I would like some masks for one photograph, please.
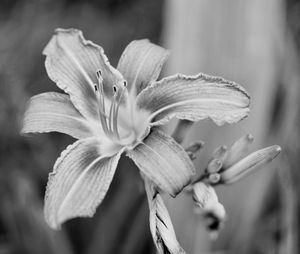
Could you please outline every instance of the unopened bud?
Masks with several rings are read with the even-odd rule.
[[[216,159],[220,160],[222,163],[224,160],[227,156],[227,150],[228,150],[227,146],[224,145],[219,147],[213,152],[213,158]]]
[[[209,174],[219,172],[222,167],[222,162],[218,159],[213,159],[208,163],[207,167],[207,171]]]
[[[208,179],[210,183],[214,185],[215,184],[219,183],[221,179],[221,177],[219,173],[213,173],[209,175]]]
[[[249,153],[249,149],[254,139],[254,138],[251,134],[247,134],[236,141],[229,147],[227,154],[227,156],[223,162],[223,166],[224,168],[228,168],[230,167],[237,162],[247,155]]]
[[[235,182],[243,177],[260,169],[272,161],[281,151],[281,150],[280,146],[276,145],[275,145],[257,151],[252,153],[246,157],[239,161],[229,168],[225,169],[224,171],[220,173],[221,177],[221,182],[227,184],[229,184]]]

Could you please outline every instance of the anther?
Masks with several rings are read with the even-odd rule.
[[[94,85],[95,92],[98,92],[98,88],[97,85]]]
[[[125,80],[123,83],[124,87],[127,87],[127,82]]]
[[[113,90],[115,94],[117,91],[117,87],[115,86],[113,86]]]
[[[100,70],[96,71],[96,73],[98,78],[102,77],[102,73],[101,70]]]

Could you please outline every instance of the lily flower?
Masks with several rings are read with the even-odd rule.
[[[169,52],[145,40],[132,41],[126,48],[120,59],[116,69],[111,66],[101,47],[85,39],[80,30],[70,29],[58,29],[44,50],[46,69],[50,79],[66,93],[49,92],[33,96],[29,102],[24,118],[23,133],[60,132],[70,135],[78,140],[63,151],[54,166],[54,170],[49,176],[45,199],[45,219],[52,228],[59,228],[64,221],[76,217],[91,217],[107,192],[117,167],[120,156],[124,153],[133,160],[143,174],[152,181],[159,190],[166,192],[174,197],[189,183],[195,171],[193,163],[183,148],[171,137],[154,127],[164,124],[174,117],[191,121],[196,121],[208,118],[220,125],[226,123],[235,123],[246,117],[249,111],[249,94],[239,85],[226,79],[200,74],[191,77],[179,74],[156,81]]]

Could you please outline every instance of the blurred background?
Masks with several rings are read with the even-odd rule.
[[[300,0],[164,0],[0,0],[0,230],[0,254],[22,254],[57,253],[70,254],[155,253],[149,229],[147,204],[142,183],[134,164],[123,157],[108,194],[92,219],[75,219],[65,223],[61,231],[53,231],[46,225],[43,215],[43,198],[48,175],[61,151],[74,140],[70,137],[57,133],[34,135],[29,138],[19,136],[22,117],[27,100],[33,95],[48,91],[58,91],[57,87],[48,79],[44,66],[44,57],[40,54],[57,27],[81,29],[86,37],[103,47],[111,63],[115,67],[125,46],[134,39],[148,38],[153,42],[171,49],[171,55],[162,75],[170,75],[175,73],[194,74],[201,72],[224,77],[242,84],[252,95],[251,116],[238,124],[218,127],[207,121],[194,124],[184,144],[196,139],[205,140],[205,148],[195,163],[199,172],[203,170],[210,155],[217,146],[231,143],[248,132],[255,136],[254,150],[272,144],[280,144],[284,151],[268,168],[231,186],[218,187],[217,192],[227,211],[228,219],[217,240],[211,242],[199,217],[193,214],[193,200],[186,194],[179,195],[175,200],[165,197],[179,241],[189,254],[216,253],[273,253],[300,254],[299,221],[300,172],[298,167],[300,151],[299,143],[300,79],[299,65],[300,35]],[[166,130],[171,131],[175,122]]]

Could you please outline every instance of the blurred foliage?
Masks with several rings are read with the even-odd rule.
[[[144,191],[135,167],[124,158],[107,196],[94,218],[90,219],[76,219],[66,223],[62,230],[58,232],[53,231],[45,224],[43,214],[43,198],[48,175],[61,151],[74,140],[66,135],[55,133],[22,137],[19,134],[22,116],[27,101],[32,95],[48,91],[60,91],[48,78],[44,66],[44,57],[41,52],[57,27],[67,28],[72,27],[83,30],[85,37],[102,46],[111,62],[115,66],[125,46],[133,39],[148,38],[155,43],[159,42],[161,27],[162,1],[112,0],[92,0],[86,1],[74,0],[1,0],[0,5],[0,121],[1,128],[0,145],[0,254],[17,253],[65,253],[152,253],[152,243],[148,222],[148,208],[144,198]]]

